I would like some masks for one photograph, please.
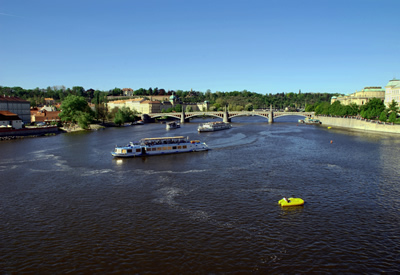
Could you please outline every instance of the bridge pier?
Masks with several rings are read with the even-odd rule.
[[[227,122],[225,123],[230,122],[231,122],[231,118],[230,120],[229,116],[226,106],[225,107],[225,111],[223,117],[223,122]]]
[[[185,123],[185,116],[184,107],[182,104],[182,110],[180,123],[183,124]]]
[[[270,109],[268,117],[268,123],[270,124],[274,123],[273,114],[272,105],[270,105]]]

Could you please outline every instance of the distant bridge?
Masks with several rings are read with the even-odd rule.
[[[230,122],[232,118],[236,117],[245,116],[254,116],[263,117],[267,118],[269,123],[273,123],[275,118],[283,116],[293,116],[310,117],[314,116],[315,112],[274,112],[270,110],[266,111],[223,111],[191,112],[185,113],[187,112],[175,113],[152,113],[148,114],[151,118],[166,117],[171,117],[179,119],[181,123],[188,122],[191,118],[198,117],[202,117],[207,116],[221,118],[225,122]]]

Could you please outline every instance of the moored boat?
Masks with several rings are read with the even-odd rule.
[[[135,143],[131,141],[128,145],[122,146],[116,146],[114,150],[111,154],[115,157],[125,157],[148,156],[154,155],[169,154],[191,152],[206,151],[209,149],[206,143],[202,142],[198,140],[190,140],[182,136],[176,136],[174,137],[168,137],[146,138],[141,139],[140,141]]]
[[[221,130],[229,129],[232,127],[230,123],[218,121],[219,122],[211,122],[200,124],[198,127],[198,132],[209,132]]]
[[[180,128],[180,124],[178,122],[174,121],[166,123],[166,129],[168,130],[173,129]]]

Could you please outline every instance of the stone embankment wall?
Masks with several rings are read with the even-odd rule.
[[[340,117],[318,116],[315,116],[315,118],[320,120],[323,126],[328,126],[346,128],[357,130],[366,131],[383,132],[400,134],[400,125],[393,125],[390,123],[383,123],[379,121],[372,120],[368,120],[354,117],[348,117],[344,118]]]
[[[55,127],[42,127],[34,128],[14,129],[0,129],[0,137],[15,136],[39,136],[47,134],[51,134],[58,133],[58,127],[54,126]]]

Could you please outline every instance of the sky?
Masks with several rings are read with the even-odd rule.
[[[353,93],[369,86],[385,86],[393,77],[400,78],[400,0],[185,0],[0,0],[0,86],[18,86],[26,89],[43,88],[63,85],[68,88],[79,86],[106,91],[116,88],[156,88],[170,90],[225,92],[246,90],[262,94],[289,92]]]

